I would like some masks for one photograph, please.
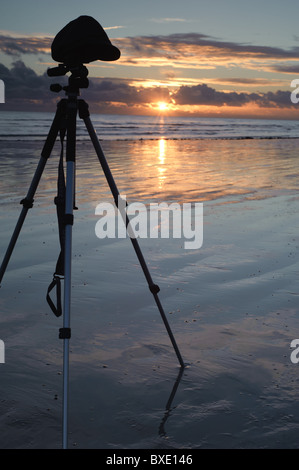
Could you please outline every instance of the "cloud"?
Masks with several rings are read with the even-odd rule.
[[[106,30],[104,31],[118,29],[126,28],[127,27],[123,26],[118,25],[120,26],[115,26],[107,27],[103,28]]]
[[[241,108],[251,104],[259,108],[270,109],[297,109],[298,105],[292,103],[290,97],[291,90],[287,91],[278,90],[274,92],[254,93],[227,91],[219,91],[206,84],[190,85],[184,85],[179,87],[174,91],[165,86],[143,86],[142,81],[132,81],[128,79],[106,79],[92,78],[90,82],[89,88],[82,91],[83,97],[88,101],[93,112],[134,112],[140,110],[150,110],[154,103],[161,101],[174,104],[179,113],[180,107],[188,106],[200,110],[200,107],[208,106],[214,109]],[[6,98],[6,103],[2,105],[5,109],[47,110],[52,109],[55,103],[61,96],[51,92],[49,88],[53,80],[57,81],[57,77],[49,78],[46,73],[38,75],[21,61],[15,61],[10,70],[0,63],[0,78],[5,82]],[[68,77],[58,77],[59,82],[66,81]]]
[[[43,88],[46,84],[45,75],[38,76],[32,69],[28,67],[21,61],[17,61],[12,64],[12,68],[10,70],[2,64],[0,64],[0,74],[6,85],[6,89],[8,96],[13,93],[14,96],[19,95],[23,97],[26,96],[26,93],[31,95],[30,90],[35,91]],[[47,84],[49,87],[49,82]]]
[[[286,91],[277,90],[276,92],[269,92],[259,95],[257,99],[255,100],[257,104],[261,107],[268,108],[292,108],[296,109],[298,107],[297,105],[292,103],[290,99],[290,92]]]
[[[24,36],[8,34],[8,32],[2,30],[0,33],[0,51],[10,56],[17,56],[19,57],[23,54],[41,54],[39,53],[47,54],[51,54],[51,45],[53,41],[54,37],[38,36]],[[105,28],[107,30],[119,29],[124,28],[124,26],[113,26]]]
[[[233,84],[250,86],[251,85],[255,86],[258,85],[265,85],[269,86],[269,79],[256,78],[234,77],[228,78],[230,77],[222,78],[218,78],[214,80],[218,82],[218,83]]]
[[[46,73],[42,75],[37,75],[35,71],[25,65],[22,61],[18,60],[12,64],[11,70],[9,69],[2,64],[0,64],[0,78],[5,82],[5,94],[6,102],[2,105],[1,109],[38,109],[39,107],[45,109],[50,104],[57,102],[57,96],[50,92],[49,88],[52,81],[47,75]]]
[[[187,22],[189,21],[183,18],[152,18],[151,21],[154,22],[159,23],[180,22]]]
[[[291,101],[290,96],[290,92],[279,90],[275,92],[259,93],[242,93],[218,91],[204,84],[201,84],[196,86],[182,86],[173,96],[174,99],[177,105],[197,105],[224,107],[222,106],[240,107],[249,104],[254,104],[260,107],[267,108],[295,108],[295,105]]]
[[[45,37],[14,37],[2,34],[0,37],[0,50],[8,55],[19,56],[22,54],[29,54],[50,53],[51,45],[53,38]]]
[[[239,64],[252,67],[262,66],[266,68],[272,66],[274,61],[299,61],[299,47],[294,47],[288,50],[280,48],[223,41],[201,33],[183,33],[179,34],[161,35],[127,37],[113,39],[113,43],[120,48],[122,54],[119,62],[123,65],[149,67],[154,65],[187,68],[214,68],[218,65],[226,66]],[[8,55],[37,54],[44,53],[49,54],[53,38],[49,37],[33,36],[16,37],[3,32],[0,36],[0,51]],[[288,64],[286,69],[282,63],[277,69],[281,72],[287,72],[293,66]],[[163,18],[158,21],[186,21],[181,18]],[[105,29],[117,29],[123,26],[113,26]]]
[[[25,65],[22,61],[18,60],[12,64],[11,70],[0,63],[0,78],[5,82],[6,103],[2,105],[2,109],[19,109],[22,107],[27,110],[36,109],[45,109],[56,102],[61,96],[50,91],[50,83],[59,82],[66,85],[68,77],[55,77],[51,78],[45,73],[41,75],[36,74],[35,71]],[[143,87],[142,85],[134,86],[130,84],[130,80],[122,79],[100,79],[94,78],[90,80],[88,89],[84,89],[84,97],[91,105],[91,107],[102,106],[102,109],[111,108],[113,102],[113,108],[118,104],[128,108],[141,105],[147,105],[152,102],[169,100],[170,94],[169,90],[164,87],[155,86],[149,87]]]
[[[285,80],[277,79],[256,78],[236,77],[219,77],[217,78],[209,78],[208,81],[210,83],[214,83],[221,86],[226,85],[230,85],[250,87],[258,87],[260,88],[265,87],[269,89],[269,87],[286,86]]]
[[[225,105],[234,106],[241,106],[247,102],[248,102],[247,95],[243,93],[230,92],[230,93],[219,92],[205,84],[194,86],[182,86],[174,95],[175,102],[179,105],[200,105],[221,106]]]
[[[221,41],[206,35],[198,33],[182,33],[182,34],[130,37],[115,40],[118,46],[122,51],[122,62],[133,65],[146,66],[146,62],[167,65],[171,65],[175,67],[182,67],[199,68],[205,65],[209,66],[224,65],[241,63],[245,66],[251,64],[264,64],[268,61],[283,60],[299,61],[299,48],[295,47],[289,50],[271,47]]]
[[[271,71],[290,74],[299,74],[299,64],[293,65],[287,64],[285,65],[276,65],[275,67],[271,67]]]
[[[89,87],[85,94],[87,100],[94,103],[107,103],[111,102],[124,104],[130,107],[138,105],[145,105],[153,102],[162,101],[170,101],[170,93],[168,89],[164,87],[155,86],[151,87],[144,87],[141,85],[134,86],[130,84],[130,80],[104,79],[91,79]]]

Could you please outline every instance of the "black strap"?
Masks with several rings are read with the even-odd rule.
[[[49,305],[54,314],[58,317],[62,315],[61,293],[61,278],[57,276],[54,275],[53,280],[49,286],[47,291],[47,295],[46,298]],[[56,306],[50,297],[50,293],[56,286],[56,293],[57,303]]]
[[[64,172],[63,161],[63,146],[64,134],[63,130],[60,135],[61,143],[61,152],[58,170],[57,195],[54,201],[56,205],[57,217],[58,221],[59,237],[61,250],[56,265],[55,274],[60,276],[64,276],[64,257],[65,235],[65,220],[64,222],[65,214],[65,205],[66,189]]]
[[[61,294],[61,281],[64,277],[64,257],[65,235],[65,195],[66,191],[64,170],[63,163],[63,144],[65,133],[65,129],[62,129],[60,133],[61,147],[61,151],[58,172],[57,191],[57,195],[54,200],[56,207],[57,217],[58,221],[59,235],[60,246],[61,250],[57,261],[54,275],[51,283],[48,288],[46,298],[49,305],[54,314],[58,317],[62,315]],[[50,293],[56,286],[56,294],[57,302],[56,306],[50,297]]]

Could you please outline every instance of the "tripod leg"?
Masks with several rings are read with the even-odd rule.
[[[29,209],[33,207],[34,197],[36,191],[39,183],[46,164],[52,150],[60,128],[62,114],[62,110],[64,99],[58,105],[56,113],[41,154],[41,158],[40,159],[26,197],[20,202],[23,206],[23,207],[5,255],[0,270],[0,284],[3,277],[13,251],[27,214]]]
[[[119,198],[120,194],[118,190],[102,149],[97,136],[90,119],[87,104],[83,101],[80,110],[80,115],[83,119],[100,162],[110,188],[116,205],[118,207]],[[153,295],[158,308],[167,331],[175,351],[181,367],[185,366],[181,355],[170,327],[160,300],[158,296],[159,288],[153,281],[136,238],[130,237],[132,243],[137,256],[149,286],[149,288]],[[126,224],[128,227],[129,220],[126,215]],[[84,103],[85,107],[82,107]]]

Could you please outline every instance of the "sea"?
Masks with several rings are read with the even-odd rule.
[[[184,140],[189,139],[283,139],[299,137],[299,123],[295,120],[235,119],[188,117],[177,117],[161,115],[156,116],[106,115],[100,114],[95,114],[90,117],[100,140],[149,140],[170,139]],[[0,116],[0,141],[15,140],[44,140],[49,130],[55,113],[47,112],[25,112],[1,111]],[[77,140],[87,140],[89,137],[83,121],[78,118],[77,131]]]

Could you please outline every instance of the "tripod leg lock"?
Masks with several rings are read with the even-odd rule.
[[[27,197],[23,199],[20,202],[20,204],[22,204],[24,208],[29,209],[33,207],[33,205],[34,199],[28,199]]]
[[[71,337],[71,328],[60,328],[59,331],[59,339],[70,339]]]
[[[74,223],[74,216],[71,214],[64,214],[63,221],[64,225],[73,225]]]
[[[159,286],[155,284],[153,284],[149,286],[149,288],[152,294],[157,294],[160,290]]]

